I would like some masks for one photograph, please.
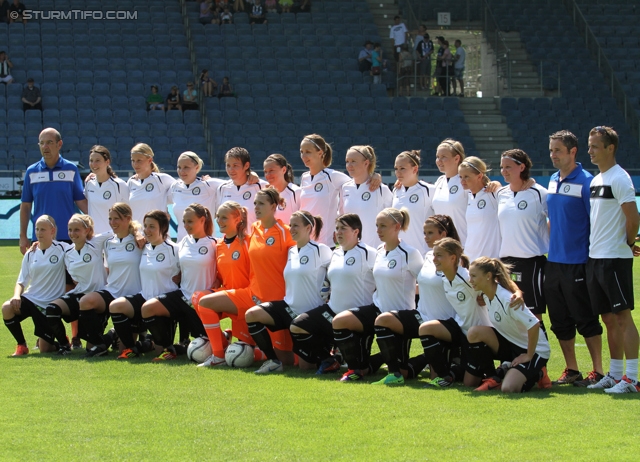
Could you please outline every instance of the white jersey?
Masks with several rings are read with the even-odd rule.
[[[330,282],[331,294],[328,304],[332,311],[337,314],[341,312],[355,307],[366,306],[373,303],[373,294],[375,290],[375,282],[373,276],[373,269],[376,258],[376,250],[364,244],[359,244],[347,251],[339,247],[334,250],[331,259],[327,272],[327,278]]]
[[[424,233],[423,229],[426,219],[434,214],[432,204],[434,193],[434,186],[422,180],[407,189],[403,185],[398,189],[394,189],[392,207],[399,209],[405,207],[409,210],[410,218],[409,228],[405,231],[401,231],[400,238],[407,244],[419,250],[422,255],[426,253],[429,249],[424,239]]]
[[[199,290],[207,290],[212,287],[216,277],[216,266],[217,254],[216,250],[217,242],[215,238],[208,236],[197,240],[188,235],[183,238],[178,245],[178,253],[181,272],[181,280],[180,289],[186,299],[190,301],[193,293]]]
[[[456,313],[455,319],[466,336],[469,329],[474,326],[492,326],[486,308],[479,305],[477,301],[477,297],[481,292],[474,290],[468,282],[469,278],[468,271],[465,267],[459,267],[456,275],[453,281],[449,281],[443,273],[442,280],[446,296]]]
[[[37,247],[35,250],[26,252],[23,258],[21,269],[17,282],[26,289],[22,295],[37,306],[43,309],[52,301],[61,297],[65,291],[65,277],[64,257],[65,253],[71,246],[66,243],[54,240],[51,246],[43,251]]]
[[[301,314],[319,306],[324,303],[320,295],[321,290],[332,255],[332,251],[326,245],[311,241],[299,250],[295,245],[288,250],[288,260],[283,273],[286,287],[286,294],[284,300],[296,314]]]
[[[186,208],[193,203],[197,203],[204,206],[210,211],[212,218],[215,217],[216,211],[218,187],[223,183],[223,180],[215,179],[204,180],[197,178],[192,184],[186,185],[183,180],[179,180],[174,183],[169,191],[168,201],[173,204],[173,213],[177,221],[177,242],[180,242],[187,234],[184,228],[183,221],[183,215]]]
[[[279,194],[285,201],[285,205],[283,206],[278,205],[274,216],[285,224],[289,224],[291,216],[293,213],[300,210],[300,196],[302,191],[300,187],[290,182],[285,189]]]
[[[502,241],[499,254],[500,258],[506,257],[529,258],[546,254],[549,246],[549,231],[547,223],[548,210],[547,205],[547,189],[535,183],[530,189],[514,193],[508,185],[500,189],[497,194],[498,200],[498,219]]]
[[[251,185],[247,183],[240,186],[236,186],[231,179],[220,185],[217,193],[218,201],[216,209],[225,202],[230,201],[234,201],[247,208],[247,224],[246,229],[250,230],[253,223],[256,221],[254,203],[256,193],[267,186],[267,183],[263,180]]]
[[[106,272],[103,259],[103,251],[105,242],[109,239],[113,237],[113,233],[103,233],[103,234],[95,236],[90,240],[85,242],[85,244],[78,252],[73,245],[65,252],[65,266],[72,280],[77,283],[75,287],[67,293],[72,294],[85,294],[104,289],[106,284]]]
[[[133,175],[127,182],[130,194],[129,199],[129,203],[133,212],[133,219],[143,225],[143,219],[145,214],[152,210],[160,210],[167,211],[168,198],[170,188],[176,180],[168,174],[152,172],[151,175],[143,180],[138,179]]]
[[[178,285],[171,279],[180,273],[179,259],[177,245],[171,241],[167,240],[156,246],[147,243],[143,250],[139,266],[141,282],[141,294],[145,300],[149,300],[159,295],[164,294],[178,290]]]
[[[498,221],[498,201],[495,193],[490,193],[483,189],[476,194],[468,193],[468,204],[466,209],[467,235],[466,242],[464,246],[464,252],[469,258],[472,261],[482,256],[493,258],[498,258],[500,253],[501,239],[500,227]]]
[[[630,202],[635,202],[635,190],[631,179],[626,171],[616,164],[604,173],[600,173],[593,178],[590,188],[591,193],[590,200],[591,207],[590,214],[590,224],[591,222],[589,257],[598,259],[625,258],[632,258],[632,251],[627,244],[626,227],[626,218],[620,205]]]
[[[418,250],[401,241],[396,248],[387,252],[383,244],[378,247],[373,273],[376,286],[376,291],[373,296],[373,303],[383,312],[395,310],[416,309],[415,300],[416,279],[423,264],[423,259]]]
[[[334,247],[333,235],[335,222],[338,215],[339,198],[343,185],[348,182],[350,178],[346,175],[342,173],[329,168],[325,168],[313,177],[308,171],[302,174],[300,186],[302,190],[300,197],[301,203],[300,210],[304,210],[309,212],[315,216],[321,216],[326,224],[322,229],[318,241],[330,247]]]
[[[129,203],[129,197],[130,193],[128,185],[122,179],[110,177],[107,181],[100,183],[94,178],[85,184],[84,194],[88,202],[88,215],[91,216],[94,222],[94,231],[98,234],[111,232],[108,219],[109,209],[117,202]]]
[[[432,202],[432,206],[435,214],[447,215],[451,217],[458,233],[462,245],[466,248],[467,230],[466,213],[468,201],[468,193],[463,188],[460,182],[460,178],[457,173],[455,176],[448,179],[443,175],[438,178],[435,184],[435,189]]]
[[[420,296],[418,304],[418,310],[422,317],[424,322],[432,320],[445,320],[451,318],[455,318],[456,313],[445,294],[442,281],[442,272],[436,270],[433,260],[433,251],[429,251],[425,256],[423,265],[417,277],[417,281]]]
[[[141,283],[139,267],[142,253],[142,249],[138,248],[135,237],[129,234],[121,239],[115,235],[104,244],[104,252],[108,269],[107,284],[105,288],[114,298],[141,293]]]
[[[489,300],[487,296],[483,294],[491,323],[498,332],[510,342],[526,350],[528,347],[528,331],[540,322],[531,311],[527,307],[515,309],[509,307],[510,299],[513,293],[499,285],[493,300]],[[542,358],[549,359],[550,355],[550,346],[545,332],[538,325],[539,333],[538,340],[535,351]]]
[[[391,207],[393,199],[393,195],[386,184],[381,184],[377,191],[371,192],[368,184],[357,185],[353,179],[345,183],[342,187],[339,210],[339,215],[347,213],[352,213],[356,214],[360,217],[362,224],[362,231],[361,242],[376,248],[382,243],[377,235],[376,224],[376,220],[377,214],[386,208]]]

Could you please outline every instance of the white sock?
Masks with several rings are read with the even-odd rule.
[[[638,360],[637,358],[635,359],[627,359],[626,362],[626,374],[627,378],[631,380],[636,381],[638,380]]]
[[[610,362],[610,369],[609,373],[615,380],[619,381],[622,377],[624,368],[623,369],[624,361],[621,359],[611,359]]]

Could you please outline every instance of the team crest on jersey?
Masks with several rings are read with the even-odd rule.
[[[248,191],[243,194],[243,199],[246,200],[250,199],[251,197],[251,192]]]
[[[240,252],[238,251],[234,251],[232,254],[232,260],[238,260],[240,256]]]
[[[202,255],[206,255],[208,252],[208,248],[205,246],[203,246],[199,248],[198,252]]]
[[[466,297],[464,293],[460,291],[458,291],[456,296],[459,301],[462,302],[466,299]]]
[[[161,253],[156,256],[156,260],[159,262],[161,262],[165,260],[165,255]]]
[[[355,258],[354,257],[350,257],[346,260],[345,264],[348,266],[352,266],[355,262]]]
[[[149,192],[153,191],[154,187],[154,185],[150,183],[145,186],[145,190],[148,192]]]
[[[83,261],[87,263],[91,261],[92,259],[91,255],[89,254],[85,254],[83,257]]]
[[[458,186],[457,185],[453,185],[449,190],[449,193],[452,194],[456,194],[458,190]]]
[[[278,207],[277,205],[278,210],[283,211],[286,209],[286,204],[284,205],[279,204]]]
[[[388,268],[392,269],[395,268],[397,263],[396,260],[390,260],[388,263]]]
[[[568,193],[569,192],[571,188],[570,185],[566,185],[563,187],[563,191],[564,193]]]
[[[111,193],[110,191],[105,191],[103,194],[103,198],[106,200],[110,199],[112,194]]]
[[[495,312],[494,315],[495,320],[498,322],[502,321],[501,320],[501,316],[499,312]]]
[[[300,264],[304,265],[308,263],[308,259],[309,260],[307,256],[304,256],[300,258]]]
[[[362,199],[363,201],[367,201],[369,200],[371,196],[370,192],[367,191],[362,194]]]
[[[192,191],[192,195],[199,195],[201,191],[202,190],[198,187],[194,187]]]
[[[266,241],[266,244],[270,246],[274,244],[275,240],[273,237],[269,237]]]
[[[417,194],[412,194],[409,199],[410,203],[415,203],[417,202],[419,198]]]
[[[523,200],[518,203],[518,209],[520,210],[524,210],[526,209],[528,205],[526,201]]]
[[[125,249],[127,252],[131,252],[133,251],[135,246],[134,245],[133,243],[127,243],[125,247]]]
[[[322,191],[323,187],[323,185],[322,183],[318,183],[314,186],[314,190],[317,192],[318,192]]]
[[[59,261],[58,257],[55,255],[51,255],[49,259],[50,263],[55,264]]]
[[[59,174],[58,172],[58,177],[59,179],[63,179],[65,178],[65,174],[64,172],[60,172]]]
[[[486,201],[483,199],[481,199],[477,204],[478,209],[484,209],[486,205]]]

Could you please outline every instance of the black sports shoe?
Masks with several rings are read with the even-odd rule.
[[[108,348],[104,345],[95,345],[89,350],[87,352],[84,356],[86,358],[96,357],[103,356],[108,354]]]
[[[63,345],[65,346],[60,346],[56,354],[62,356],[70,355],[72,354],[71,345]]]

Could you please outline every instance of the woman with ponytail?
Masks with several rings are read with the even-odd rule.
[[[285,223],[289,223],[292,214],[300,209],[300,197],[301,191],[300,187],[294,184],[294,176],[292,167],[283,155],[279,154],[271,154],[265,160],[263,164],[265,179],[269,185],[274,187],[279,193],[284,200],[284,206],[278,206],[276,213],[276,217]]]

